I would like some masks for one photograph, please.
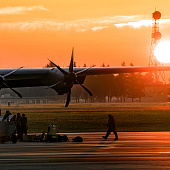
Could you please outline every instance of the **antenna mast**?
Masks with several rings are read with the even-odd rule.
[[[149,66],[157,66],[161,64],[158,62],[154,53],[155,48],[158,43],[158,42],[161,38],[162,35],[161,34],[159,31],[159,20],[161,17],[161,13],[158,11],[156,11],[156,7],[155,6],[155,11],[152,15],[152,26],[151,41],[150,51],[149,62]],[[164,72],[154,72],[153,74],[152,72],[152,77],[154,81],[155,82],[159,82],[159,78],[160,76],[165,84],[165,76]]]

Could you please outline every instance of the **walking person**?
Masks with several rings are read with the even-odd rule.
[[[101,136],[105,139],[107,139],[111,132],[113,132],[115,136],[114,141],[118,140],[118,137],[115,126],[115,121],[112,115],[110,113],[108,116],[108,122],[107,126],[108,130],[105,136]]]

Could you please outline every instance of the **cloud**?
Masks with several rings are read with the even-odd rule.
[[[139,28],[143,26],[147,27],[152,26],[153,21],[151,20],[139,20],[141,21],[134,22],[130,22],[122,23],[114,24],[117,28],[121,28],[127,26],[135,28]],[[170,19],[160,19],[159,22],[159,24],[169,24],[170,23]]]
[[[121,27],[130,26],[134,28],[139,28],[143,26],[147,27],[152,25],[152,20],[140,20],[142,21],[134,22],[130,22],[124,23],[114,24],[116,27],[121,28]]]
[[[82,19],[66,21],[60,22],[62,21],[52,20],[42,20],[44,19],[36,20],[32,19],[27,21],[9,22],[1,22],[0,25],[0,29],[7,30],[11,30],[30,31],[40,30],[47,31],[55,31],[64,30],[68,31],[73,30],[77,32],[96,31],[97,31],[111,27],[114,27],[114,24],[121,22],[123,22],[135,19],[135,18],[139,16],[116,16],[112,17],[104,17],[98,18]],[[35,9],[47,10],[42,6],[34,6],[29,8],[23,7],[7,8],[6,7],[4,11],[1,7],[0,12],[0,14],[15,14],[13,13],[18,14],[23,12],[26,11],[37,10]]]
[[[27,7],[21,6],[19,7],[12,7],[0,8],[0,15],[2,15],[9,14],[7,15],[12,14],[22,14],[22,13],[31,11],[36,10],[48,10],[42,6],[33,6]]]
[[[3,30],[12,30],[29,31],[41,30],[46,31],[56,31],[65,30],[67,31],[74,30],[77,32],[94,31],[101,30],[105,28],[109,28],[106,26],[93,26],[93,24],[83,24],[80,22],[73,21],[65,22],[57,22],[54,20],[43,20],[39,21],[32,21],[18,22],[0,23],[0,29]]]
[[[111,28],[115,28],[113,27],[119,28],[126,27],[139,28],[143,26],[148,27],[152,26],[152,21],[151,19],[147,19],[147,17],[145,16],[133,15],[135,16],[118,16],[110,17],[94,18],[77,20],[63,21],[63,22],[55,20],[45,20],[43,19],[39,20],[35,20],[33,19],[28,21],[20,22],[4,22],[0,23],[0,30],[8,30],[33,31],[37,30],[48,31],[74,31],[78,32],[95,31],[100,31],[104,29]],[[162,24],[168,24],[170,23],[170,19],[160,19],[159,23]],[[38,8],[31,8],[28,10],[33,10]]]
[[[106,26],[99,26],[91,28],[92,31],[103,30],[101,29],[108,28],[107,26]]]
[[[0,24],[0,28],[4,30],[14,30],[27,31],[44,30],[49,31],[53,31],[60,30],[61,27],[63,27],[63,23],[56,22],[51,20],[46,20],[48,21],[32,21],[18,22],[2,23]]]

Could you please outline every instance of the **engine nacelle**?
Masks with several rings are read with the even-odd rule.
[[[2,87],[5,81],[4,77],[2,76],[0,76],[0,87]]]
[[[63,95],[67,93],[68,89],[68,85],[64,82],[62,83],[61,83],[58,85],[53,87],[52,89],[54,89],[58,94],[59,95]],[[78,76],[77,79],[81,84],[83,84],[85,80],[86,76]],[[75,84],[77,84],[76,82]]]

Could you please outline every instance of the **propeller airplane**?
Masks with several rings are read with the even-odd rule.
[[[74,47],[72,50],[71,59],[70,63],[69,68],[62,68],[49,59],[48,60],[56,67],[44,68],[25,68],[21,67],[16,69],[0,69],[0,89],[5,88],[9,88],[21,98],[23,98],[21,94],[12,88],[27,87],[29,87],[44,86],[46,89],[51,88],[55,90],[59,95],[67,94],[67,97],[65,107],[69,107],[68,106],[70,102],[71,94],[71,90],[74,84],[78,84],[91,96],[92,96],[92,92],[87,88],[83,85],[85,79],[87,75],[94,75],[115,74],[122,73],[143,72],[164,71],[168,71],[170,70],[170,66],[142,66],[120,67],[94,67],[94,66],[86,68],[82,67],[77,67],[73,68],[74,58]]]

